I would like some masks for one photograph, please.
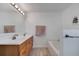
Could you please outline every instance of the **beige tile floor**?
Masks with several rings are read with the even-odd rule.
[[[50,54],[47,48],[33,48],[30,54],[30,56],[50,56]]]

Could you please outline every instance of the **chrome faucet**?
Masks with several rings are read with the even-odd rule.
[[[15,40],[16,38],[17,35],[18,37],[18,34],[14,34],[12,38],[12,40]]]

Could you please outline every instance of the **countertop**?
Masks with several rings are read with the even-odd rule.
[[[1,39],[0,37],[0,45],[19,45],[23,43],[25,41],[31,37],[33,36],[28,34],[27,35],[23,37],[19,37],[14,40],[10,39]]]

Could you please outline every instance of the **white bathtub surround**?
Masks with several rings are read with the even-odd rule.
[[[2,36],[2,37],[0,37],[0,45],[19,45],[32,36],[33,36],[28,34],[26,36],[22,36],[22,35],[17,36],[15,40],[12,40],[12,36],[17,33],[8,33],[8,34],[7,33],[0,35],[0,36]],[[3,37],[4,36],[4,37]]]
[[[53,41],[48,41],[48,49],[51,55],[54,56],[58,56],[59,54],[60,45],[60,41],[58,40],[51,40]]]

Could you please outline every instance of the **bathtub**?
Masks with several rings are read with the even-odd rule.
[[[59,40],[53,40],[51,41],[52,40],[48,41],[48,49],[51,56],[58,56],[59,54]]]

